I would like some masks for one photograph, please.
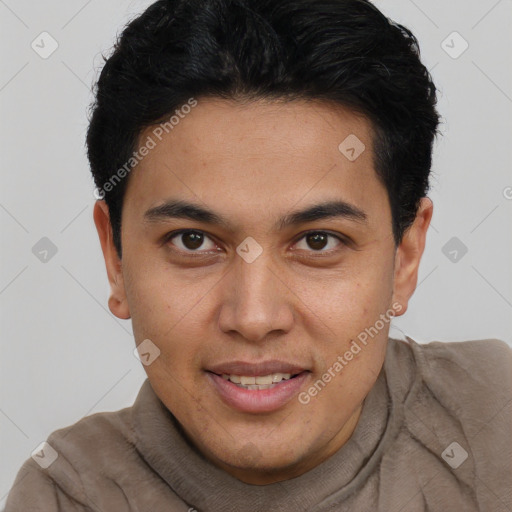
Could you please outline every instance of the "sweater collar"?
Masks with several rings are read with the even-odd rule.
[[[396,434],[401,415],[395,404],[390,402],[389,377],[392,373],[390,352],[398,350],[390,338],[385,362],[374,385],[365,399],[359,420],[351,437],[336,453],[319,465],[301,476],[282,482],[261,486],[245,484],[214,465],[200,454],[183,435],[178,422],[154,392],[148,378],[143,384],[132,409],[137,448],[150,466],[186,504],[202,512],[215,511],[235,511],[246,510],[249,502],[253,511],[279,510],[285,512],[322,509],[328,505],[340,501],[361,487],[376,468],[386,447]],[[400,386],[403,393],[408,386]]]

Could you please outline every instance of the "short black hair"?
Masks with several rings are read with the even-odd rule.
[[[393,222],[393,234],[397,245],[415,218],[420,200],[428,193],[434,138],[438,132],[439,116],[436,110],[436,89],[429,72],[421,61],[418,41],[409,29],[388,19],[371,2],[364,0],[158,0],[124,28],[103,68],[96,84],[86,142],[89,162],[95,183],[109,209],[115,247],[121,258],[121,218],[124,192],[128,178],[112,182],[113,175],[129,162],[136,165],[132,157],[144,129],[160,122],[192,99],[214,97],[233,100],[256,99],[317,99],[336,103],[362,114],[370,121],[373,134],[374,163],[377,174],[387,189]]]

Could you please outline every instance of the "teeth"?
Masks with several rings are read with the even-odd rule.
[[[273,383],[273,380],[272,375],[268,375],[266,376],[257,376],[255,380],[256,384],[261,385],[268,385]]]
[[[281,382],[283,380],[287,380],[291,378],[291,374],[281,373],[268,374],[270,375],[260,376],[255,377],[253,376],[244,376],[223,374],[222,377],[225,380],[229,380],[234,383],[243,386],[248,389],[266,389],[270,388],[274,384]]]

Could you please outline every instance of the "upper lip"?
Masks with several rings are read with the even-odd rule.
[[[215,365],[209,366],[206,370],[219,375],[225,374],[230,375],[253,376],[263,376],[276,373],[293,374],[291,375],[299,374],[307,369],[303,366],[293,363],[286,362],[278,360],[271,360],[261,362],[253,363],[241,361],[233,361],[221,363]]]

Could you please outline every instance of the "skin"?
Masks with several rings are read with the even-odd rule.
[[[345,108],[317,101],[276,102],[260,100],[246,103],[200,98],[196,107],[138,164],[129,177],[122,216],[122,261],[115,251],[106,203],[98,200],[93,212],[111,285],[110,310],[119,318],[132,320],[136,345],[149,338],[162,352],[152,364],[144,366],[154,391],[182,425],[187,436],[209,460],[243,482],[262,485],[297,477],[321,463],[346,444],[357,424],[364,399],[372,387],[384,362],[389,323],[306,405],[295,397],[275,412],[255,414],[238,411],[224,403],[209,382],[204,368],[235,359],[252,362],[278,359],[299,364],[311,371],[301,391],[309,389],[350,347],[351,341],[398,303],[403,314],[417,283],[418,270],[433,209],[431,200],[423,197],[415,221],[397,248],[392,233],[391,211],[386,190],[374,171],[371,125],[367,119]],[[290,212],[331,199],[341,199],[365,211],[367,223],[345,218],[329,218],[279,230],[274,229],[275,220]],[[194,202],[225,216],[232,228],[183,219],[144,221],[144,212],[172,197]],[[340,153],[338,145],[350,134],[354,133],[367,148],[353,163]],[[235,250],[250,235],[264,250],[250,265]],[[205,236],[203,245],[192,245],[186,234],[164,241],[164,235],[179,229],[200,230]],[[348,244],[329,236],[323,245],[309,241],[305,234],[319,231],[348,238]],[[140,142],[152,134],[152,128],[141,133]],[[204,255],[196,258],[189,255],[195,251]]]

